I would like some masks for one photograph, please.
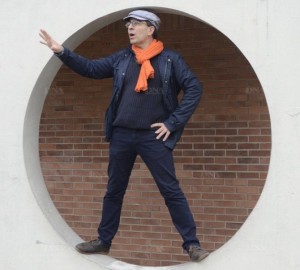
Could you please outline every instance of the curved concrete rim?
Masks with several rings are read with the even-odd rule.
[[[0,226],[5,233],[3,240],[7,244],[0,247],[3,258],[0,264],[5,269],[84,269],[153,269],[123,263],[107,256],[85,256],[77,253],[73,247],[80,239],[66,224],[57,211],[50,198],[43,181],[38,155],[38,142],[39,120],[45,98],[50,85],[61,64],[49,51],[38,44],[37,32],[41,26],[55,35],[57,40],[66,40],[65,45],[73,49],[92,33],[104,26],[121,18],[134,8],[139,8],[140,1],[135,0],[118,2],[90,0],[88,5],[80,1],[70,3],[45,0],[42,5],[37,1],[32,0],[25,6],[16,1],[4,2],[0,18],[6,28],[1,38],[1,44],[10,43],[2,60],[2,66],[10,68],[4,70],[5,75],[1,80],[2,89],[6,89],[1,102],[1,113],[11,112],[3,122],[3,130],[1,136],[1,147],[3,154],[0,164],[2,195],[0,201],[2,206]],[[300,147],[299,136],[300,132],[299,81],[297,77],[300,70],[300,60],[298,47],[300,36],[292,29],[300,23],[300,18],[297,14],[300,4],[295,0],[270,2],[266,0],[238,1],[192,0],[182,6],[182,1],[168,0],[163,3],[156,0],[145,0],[143,4],[157,11],[180,14],[202,20],[216,28],[234,42],[250,62],[262,85],[268,104],[272,125],[272,152],[268,178],[263,192],[254,210],[242,227],[231,240],[199,264],[191,263],[169,267],[153,267],[157,269],[250,269],[299,269],[300,265],[298,257],[300,231],[299,226],[300,214],[296,207],[300,202],[300,186],[298,180],[300,176]],[[22,51],[18,44],[22,44]]]
[[[29,177],[29,181],[35,196],[44,214],[45,214],[49,221],[58,232],[71,246],[75,246],[78,242],[82,241],[79,236],[75,234],[62,218],[55,207],[45,187],[45,183],[39,172],[39,176],[35,175],[35,177]],[[128,10],[122,10],[97,19],[87,24],[83,28],[79,29],[64,42],[65,46],[72,49],[75,48],[85,40],[89,36],[106,25],[115,21],[115,17],[118,20],[128,14]],[[49,89],[53,80],[53,76],[49,76],[49,72],[53,71],[57,72],[61,64],[60,62],[57,66],[57,58],[53,56],[46,65],[41,74],[33,90],[31,98],[29,102],[27,113],[33,108],[36,103],[43,104],[46,97],[47,91],[42,97],[39,89]],[[125,265],[129,266],[123,262],[115,260],[107,256],[99,259],[98,256],[94,256],[92,260],[102,265],[114,269],[114,267],[121,267]],[[197,20],[202,20],[190,14],[187,14],[180,11],[165,8],[161,10],[160,8],[154,7],[152,9],[157,12],[171,13],[191,17]],[[25,158],[25,161],[30,159],[30,165],[27,162],[28,174],[36,172],[37,164],[34,165],[34,169],[29,167],[33,161],[31,153],[30,158]],[[37,94],[34,92],[38,92],[42,99],[37,102]],[[24,141],[33,138],[30,136],[24,136]],[[25,123],[25,132],[30,126]],[[31,152],[27,149],[24,153],[25,155]],[[41,116],[41,111],[37,111],[36,114]],[[24,146],[30,145],[29,143],[25,142]],[[25,120],[25,121],[29,118],[28,113]],[[42,106],[40,106],[38,110],[42,110]],[[29,119],[33,119],[32,114]],[[31,127],[29,132],[32,132]],[[37,123],[35,123],[35,129],[36,127]],[[36,162],[40,162],[37,159]]]

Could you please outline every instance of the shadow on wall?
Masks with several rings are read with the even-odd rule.
[[[165,46],[180,52],[204,85],[204,93],[200,105],[188,123],[183,136],[174,153],[177,176],[186,195],[198,226],[198,234],[204,248],[212,251],[218,248],[231,238],[244,222],[254,207],[263,189],[268,169],[271,145],[271,138],[269,114],[262,88],[251,66],[235,45],[226,36],[202,22],[183,16],[167,14],[161,14],[162,26],[159,35]],[[82,78],[63,66],[59,71],[52,84],[44,105],[40,126],[40,157],[44,178],[49,192],[57,208],[70,227],[85,240],[90,240],[96,237],[107,180],[108,146],[103,137],[103,122],[105,109],[108,105],[111,93],[111,79],[98,81]],[[123,261],[139,265],[160,266],[177,264],[189,260],[181,248],[181,240],[170,219],[168,211],[145,165],[139,158],[135,165],[124,202],[120,228],[111,250],[111,255]],[[89,58],[96,58],[107,55],[129,44],[123,21],[118,21],[96,32],[76,49],[76,52]]]

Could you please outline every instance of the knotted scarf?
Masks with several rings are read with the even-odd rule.
[[[144,50],[134,45],[132,45],[132,50],[134,51],[137,61],[141,66],[140,72],[137,83],[135,89],[136,92],[145,91],[149,88],[148,87],[147,79],[152,78],[154,78],[154,69],[151,64],[150,59],[157,55],[164,49],[163,44],[162,42],[155,39],[154,39],[150,45],[145,49]]]

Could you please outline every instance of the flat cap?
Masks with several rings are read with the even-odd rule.
[[[155,14],[151,12],[144,10],[136,10],[129,13],[128,16],[124,17],[123,20],[128,21],[126,20],[130,20],[130,18],[132,18],[143,21],[149,21],[158,31],[161,22],[160,18]]]

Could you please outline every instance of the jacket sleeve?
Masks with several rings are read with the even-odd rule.
[[[200,101],[202,93],[202,84],[193,73],[180,55],[173,60],[173,75],[179,87],[179,88],[183,90],[184,94],[180,102],[170,116],[164,123],[170,132],[185,128],[184,127],[195,110]],[[173,88],[172,92],[176,92]],[[173,93],[174,96],[178,93]]]
[[[114,65],[118,56],[119,52],[107,57],[91,60],[87,58],[81,56],[77,54],[66,48],[64,48],[63,54],[56,54],[59,59],[67,66],[75,72],[85,77],[96,79],[100,79],[112,77],[114,72]]]

